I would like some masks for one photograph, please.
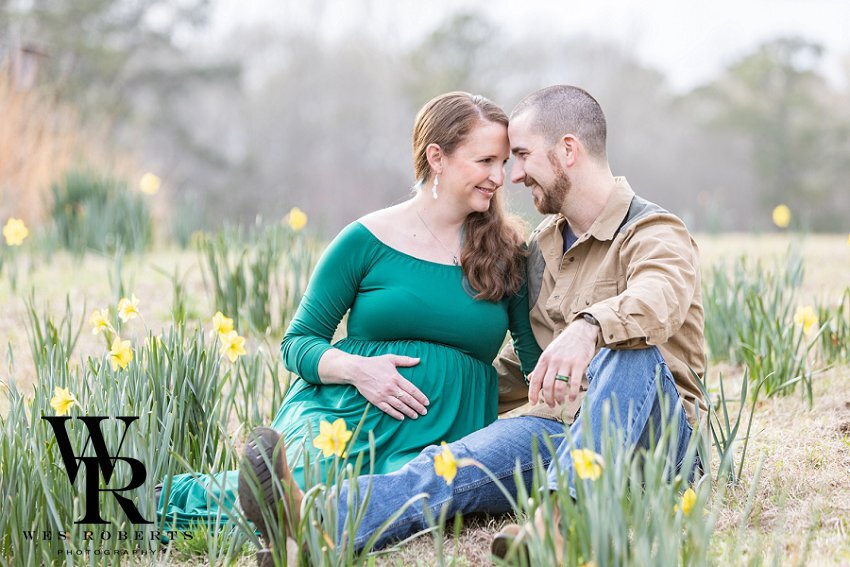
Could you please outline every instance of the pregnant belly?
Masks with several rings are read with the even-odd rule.
[[[400,374],[413,383],[428,397],[432,404],[439,401],[443,396],[493,393],[497,391],[497,376],[493,366],[452,347],[432,342],[412,340],[380,341],[360,339],[349,337],[335,343],[334,347],[350,354],[370,357],[391,354],[419,358],[419,364],[409,367],[397,367]]]
[[[373,466],[376,474],[395,471],[413,458],[426,446],[455,441],[493,422],[497,418],[498,384],[494,367],[451,347],[423,341],[379,341],[345,338],[333,346],[350,354],[369,357],[391,354],[421,358],[418,365],[410,367],[398,367],[399,373],[418,387],[430,401],[427,414],[414,419],[397,420],[372,406],[352,385],[317,385],[298,380],[293,384],[272,426],[283,434],[287,441],[292,462],[299,466],[298,456],[305,451],[313,451],[308,432],[318,432],[322,420],[330,422],[342,417],[350,431],[360,431],[349,447],[352,456],[363,455],[368,463],[373,441],[375,459],[367,468]]]

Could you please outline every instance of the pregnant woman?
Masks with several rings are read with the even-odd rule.
[[[296,483],[305,488],[304,458],[324,464],[309,439],[319,435],[319,422],[340,419],[353,431],[366,413],[363,427],[347,448],[352,461],[363,452],[363,470],[381,474],[397,470],[429,445],[456,440],[496,420],[498,391],[496,372],[492,365],[509,329],[525,373],[532,371],[541,352],[532,334],[524,280],[523,237],[515,222],[505,213],[501,191],[508,154],[507,117],[499,107],[482,97],[456,91],[433,98],[418,112],[412,136],[416,190],[409,200],[367,215],[343,229],[323,253],[281,346],[284,365],[301,378],[293,382],[272,425],[283,436]],[[206,492],[223,483],[227,490],[218,497],[232,506],[238,476],[235,471],[213,479],[191,475],[176,476],[161,511],[180,525],[212,519],[221,511]],[[337,326],[348,311],[347,338],[331,343]],[[374,462],[369,459],[369,431],[374,435]],[[342,182],[339,191],[351,190]]]

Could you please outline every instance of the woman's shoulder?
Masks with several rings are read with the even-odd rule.
[[[348,254],[354,250],[368,248],[373,242],[375,238],[371,231],[358,220],[351,222],[340,230],[332,240],[328,243],[328,249],[336,251],[344,250]]]
[[[369,232],[376,238],[382,242],[387,243],[393,243],[398,237],[399,227],[404,225],[407,220],[407,213],[402,204],[395,205],[369,213],[356,220],[353,224],[358,224]]]
[[[356,249],[362,254],[369,250],[382,248],[382,245],[394,242],[394,237],[398,232],[398,228],[402,222],[399,210],[395,206],[369,213],[353,221],[343,228],[333,239],[328,247],[336,251],[343,250],[350,252]]]

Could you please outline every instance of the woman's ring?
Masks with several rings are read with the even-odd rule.
[[[557,374],[556,373],[555,380],[562,381],[566,383],[569,383],[571,377],[567,375]]]

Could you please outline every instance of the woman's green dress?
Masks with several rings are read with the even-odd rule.
[[[272,424],[285,438],[288,459],[297,481],[304,487],[304,452],[309,453],[313,463],[320,452],[309,441],[319,434],[319,422],[344,419],[349,430],[354,431],[369,406],[359,435],[349,449],[351,462],[364,451],[363,473],[383,474],[398,470],[428,445],[451,442],[488,425],[497,418],[498,384],[493,363],[509,329],[525,373],[531,372],[541,352],[533,336],[529,321],[529,308],[525,285],[519,293],[497,302],[475,300],[461,267],[423,260],[404,253],[383,243],[358,221],[346,227],[328,247],[316,267],[307,290],[281,344],[284,365],[300,377],[291,386]],[[398,367],[399,373],[418,387],[430,401],[427,414],[416,419],[396,420],[373,406],[352,385],[322,385],[318,373],[319,359],[331,347],[359,356],[394,354],[420,358],[418,366]],[[213,491],[230,506],[235,500],[237,473],[233,471],[213,476],[175,475],[165,510],[170,521],[176,517],[178,527],[186,527],[194,521],[227,520],[227,514],[207,492]],[[331,345],[330,340],[348,309],[347,337]],[[369,431],[374,435],[375,461],[369,460]]]

